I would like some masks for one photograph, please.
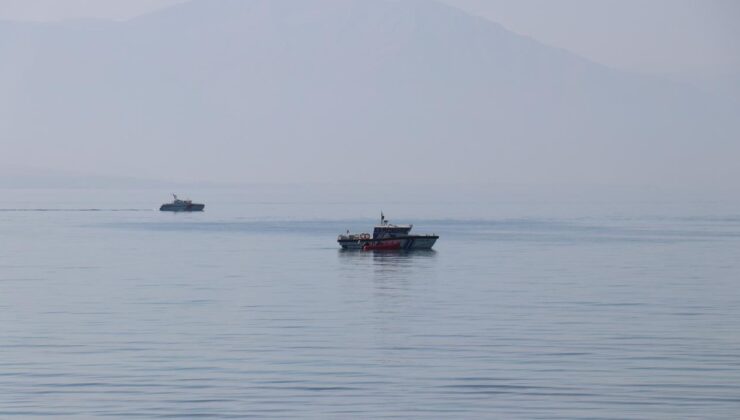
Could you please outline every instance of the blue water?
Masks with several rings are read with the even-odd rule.
[[[168,197],[161,191],[5,190],[0,208],[0,417],[245,418],[645,418],[738,418],[740,398],[740,208],[707,201],[600,201],[475,195],[460,191],[445,199],[425,193],[370,191],[370,196],[328,188],[319,193],[293,186],[248,190],[201,191],[192,197],[207,202],[203,214],[169,214],[153,210]],[[441,235],[433,253],[341,252],[335,242],[337,233],[370,229],[381,207],[393,223],[414,222],[414,231]]]

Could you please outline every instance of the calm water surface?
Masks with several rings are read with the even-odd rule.
[[[320,198],[302,191],[253,191],[202,192],[207,208],[204,214],[168,214],[152,210],[167,198],[161,191],[4,191],[0,214],[0,418],[172,417],[257,418],[738,418],[740,400],[740,213],[705,202],[690,206],[660,204],[517,201],[495,203],[466,197],[448,201],[413,195],[404,203],[402,194],[363,201],[360,196],[329,192]],[[382,199],[391,222],[415,222],[415,231],[440,234],[434,252],[400,253],[341,252],[336,245],[335,236],[342,231],[370,229]]]

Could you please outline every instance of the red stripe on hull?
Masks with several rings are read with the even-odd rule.
[[[369,243],[364,245],[362,249],[366,251],[371,250],[396,250],[401,249],[401,245],[400,241],[385,241],[381,242],[377,242],[373,244]]]

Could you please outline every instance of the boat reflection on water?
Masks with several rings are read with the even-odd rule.
[[[437,251],[432,249],[418,250],[387,250],[368,252],[357,252],[356,250],[346,249],[339,249],[338,254],[344,258],[352,259],[356,259],[360,261],[366,261],[371,259],[375,261],[381,262],[401,263],[411,261],[415,259],[426,259],[433,258],[437,255]]]
[[[376,307],[376,322],[380,331],[386,331],[394,330],[398,324],[398,317],[404,317],[408,312],[408,306],[421,293],[436,284],[439,276],[437,252],[432,250],[416,251],[386,251],[360,252],[345,250],[338,250],[338,254],[340,275],[349,286],[357,293],[364,293],[365,298],[370,299]]]
[[[438,252],[434,250],[420,250],[410,251],[400,250],[388,251],[359,252],[351,250],[341,249],[337,251],[340,258],[340,262],[351,267],[353,271],[357,270],[366,273],[363,269],[371,269],[377,273],[385,271],[389,273],[401,273],[405,271],[412,271],[418,269],[424,269],[430,266],[435,260]]]

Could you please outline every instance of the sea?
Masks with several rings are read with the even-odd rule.
[[[554,193],[465,186],[333,185],[260,185],[171,191],[160,189],[5,189],[0,192],[0,418],[84,419],[113,417],[129,419],[185,418],[346,419],[734,419],[740,417],[740,208],[738,201],[644,193]],[[433,251],[340,251],[335,239],[339,233],[370,231],[382,212],[393,223],[412,223],[414,232],[440,235]],[[177,214],[157,211],[172,191],[206,204],[205,213]]]

